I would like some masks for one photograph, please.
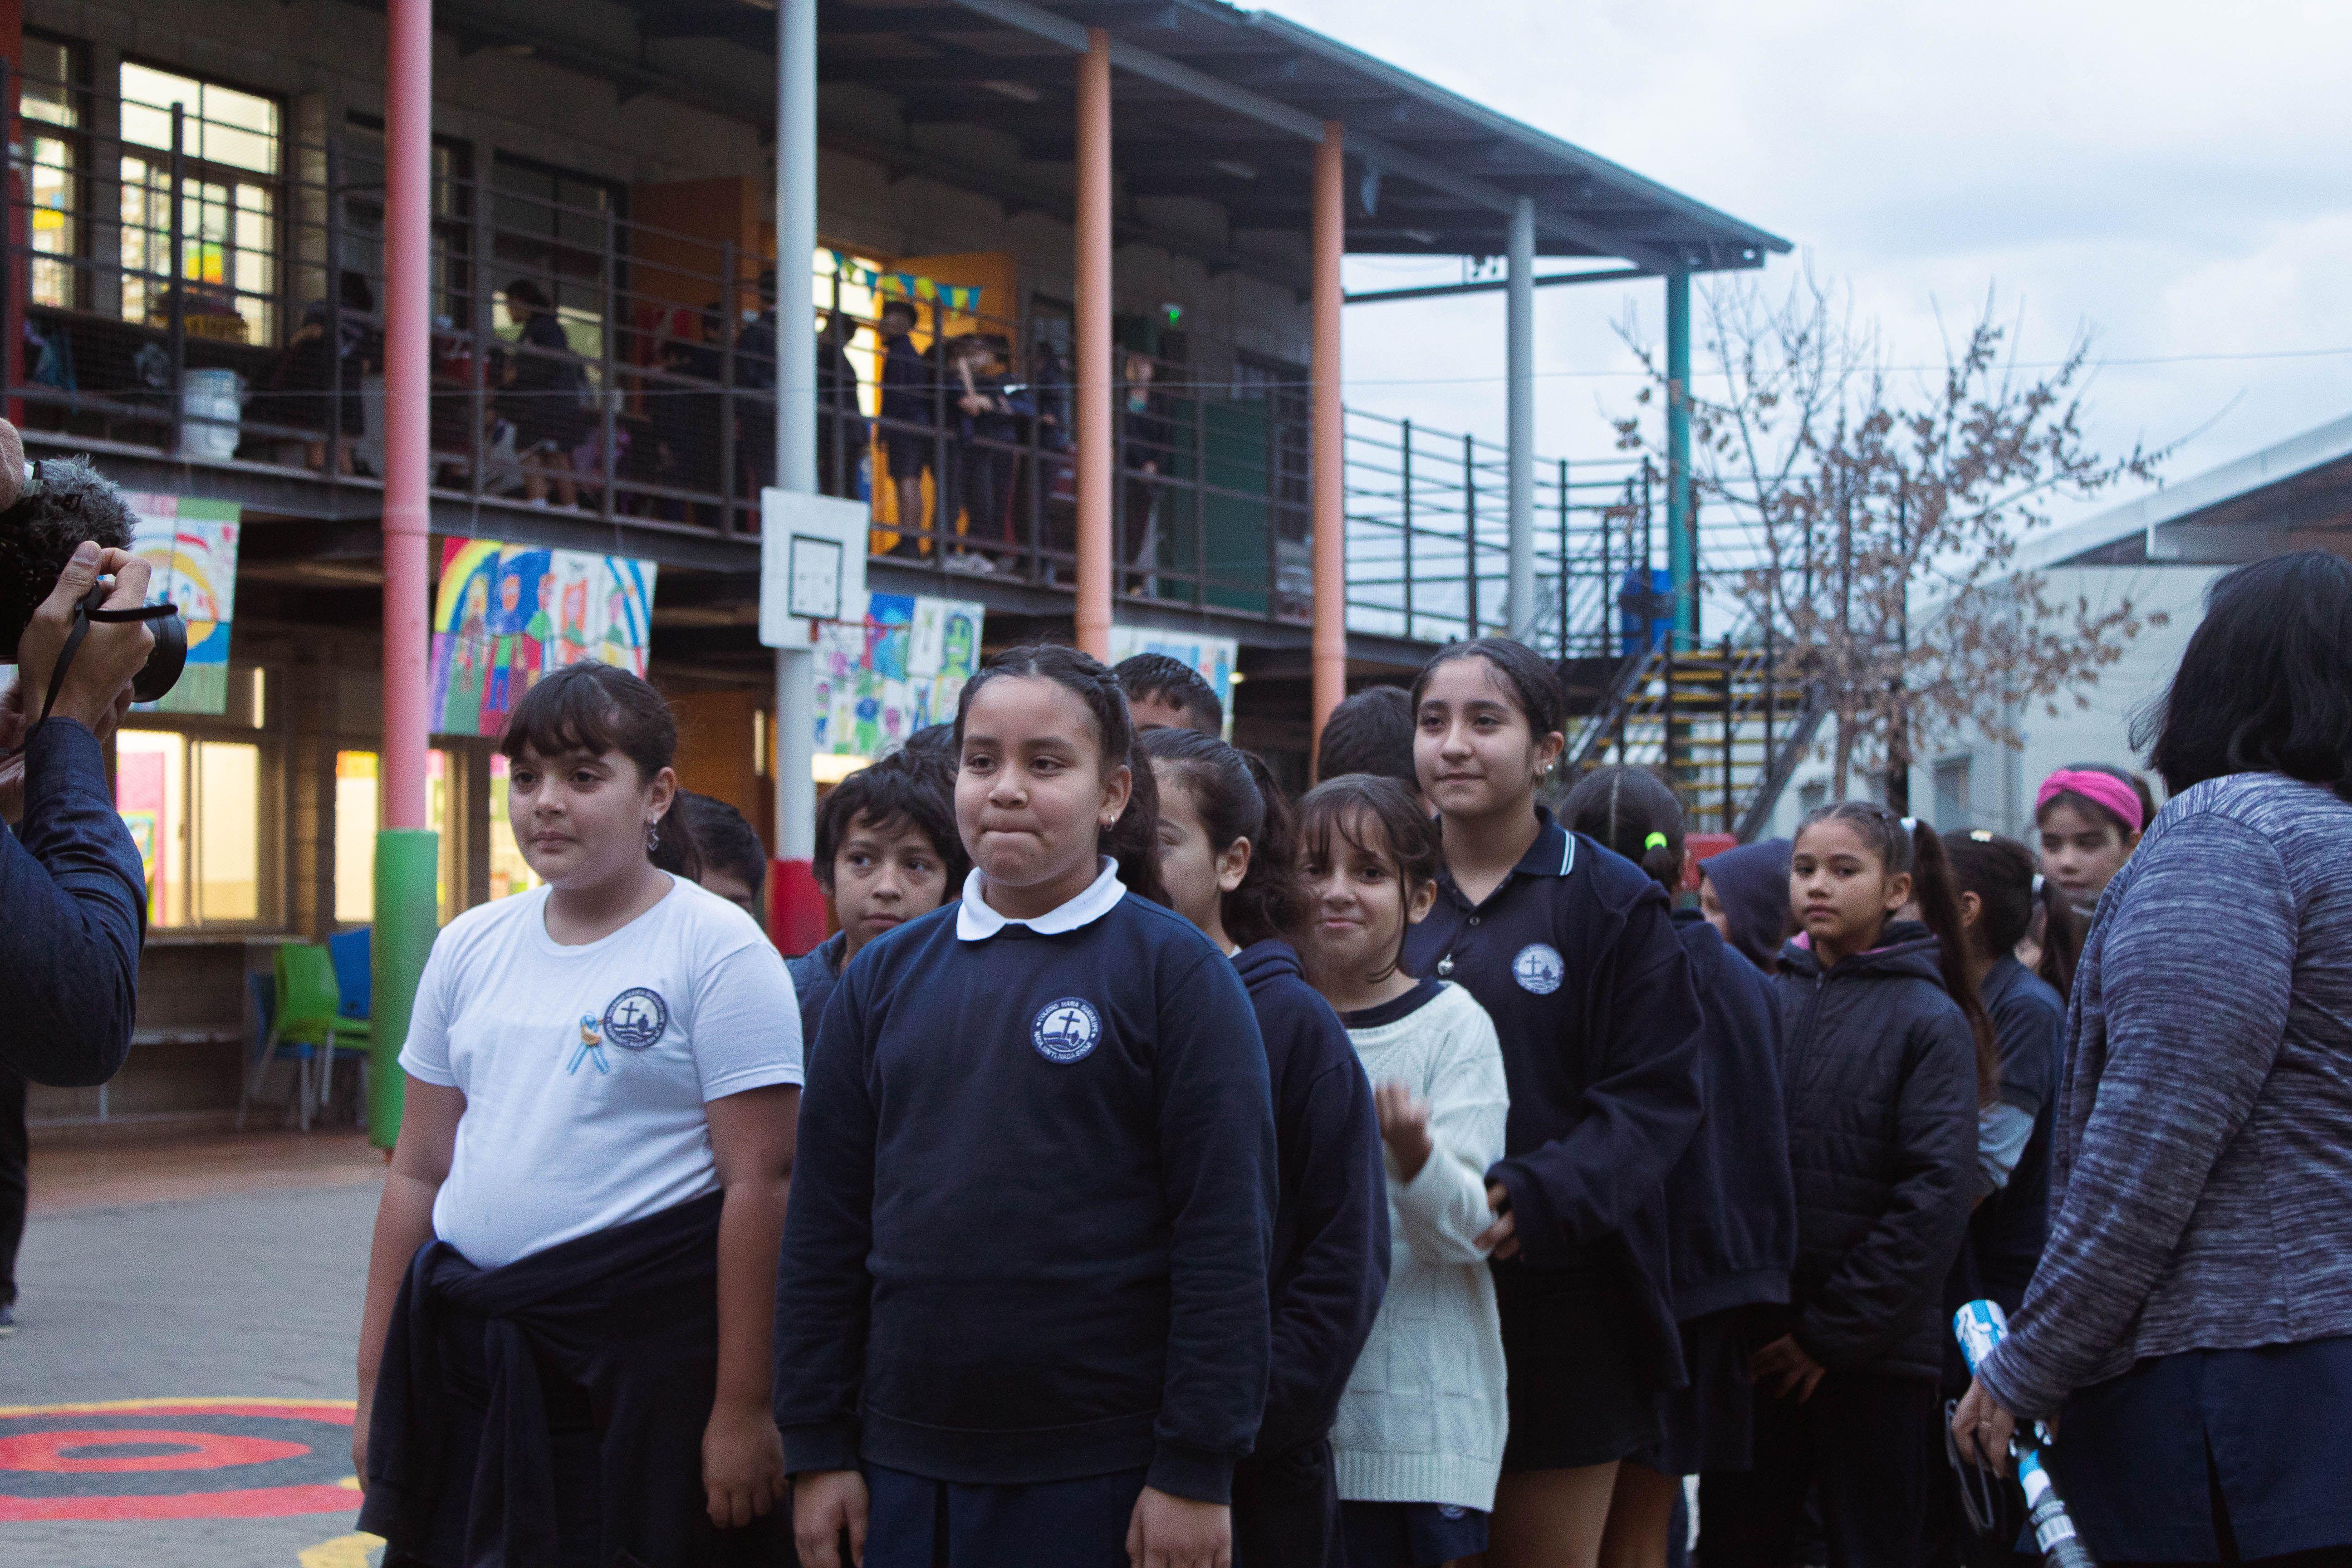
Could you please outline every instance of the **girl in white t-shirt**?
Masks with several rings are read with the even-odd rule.
[[[562,669],[534,685],[512,715],[504,740],[513,837],[545,888],[470,910],[442,931],[425,967],[401,1063],[407,1076],[405,1110],[375,1227],[361,1342],[353,1458],[367,1489],[364,1526],[390,1539],[392,1559],[472,1560],[470,1541],[503,1540],[505,1559],[555,1546],[656,1568],[754,1556],[784,1488],[781,1443],[771,1412],[773,1287],[803,1072],[799,1015],[781,957],[743,911],[648,859],[675,792],[676,725],[658,693],[634,675],[593,663]]]
[[[1506,1367],[1489,1256],[1497,1240],[1484,1173],[1502,1154],[1509,1097],[1496,1029],[1487,1014],[1460,985],[1410,974],[1401,962],[1407,930],[1431,910],[1440,861],[1435,832],[1410,791],[1393,780],[1355,773],[1326,782],[1301,802],[1300,849],[1315,910],[1307,959],[1310,979],[1339,1015],[1372,1084],[1384,1151],[1391,1252],[1388,1289],[1342,1399],[1331,1439],[1349,1568],[1433,1568],[1483,1554],[1507,1432]]]

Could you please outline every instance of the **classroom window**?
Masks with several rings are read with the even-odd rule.
[[[87,225],[84,198],[86,91],[79,49],[69,43],[27,35],[23,43],[19,134],[30,205],[27,237],[32,254],[28,290],[32,304],[60,309],[79,309],[88,291],[82,270],[72,263],[84,254]]]
[[[335,807],[333,920],[339,924],[370,924],[374,918],[373,873],[376,836],[383,822],[380,754],[364,751],[339,751],[335,760],[334,804]],[[452,760],[448,752],[436,749],[427,752],[427,825],[437,834],[436,905],[442,924],[457,913],[451,904],[458,846],[450,814]]]
[[[274,342],[278,263],[274,251],[280,153],[279,108],[273,100],[127,61],[121,67],[122,308],[125,318],[161,325],[169,319],[173,289],[180,289],[186,331],[194,335],[240,342]],[[182,179],[173,192],[170,161],[173,106],[181,107]],[[182,238],[175,268],[170,240],[175,198]]]
[[[506,311],[506,290],[514,280],[530,280],[548,297],[568,343],[591,382],[600,375],[605,332],[605,261],[608,243],[616,249],[625,238],[618,225],[621,190],[606,182],[500,154],[495,156],[491,175],[493,331],[510,343],[520,338],[520,327]],[[624,281],[616,276],[608,281],[616,293]]]
[[[257,742],[215,740],[164,731],[125,729],[119,735],[116,784],[117,807],[140,850],[148,882],[151,927],[168,930],[263,923],[270,917],[264,826],[270,820],[262,748]]]

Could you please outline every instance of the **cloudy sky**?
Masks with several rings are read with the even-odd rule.
[[[2093,331],[2104,365],[2092,390],[2095,435],[2107,446],[2181,444],[2165,472],[2174,481],[2351,411],[2352,99],[2343,81],[2352,46],[2352,6],[2278,0],[1978,0],[1970,5],[1857,0],[1444,0],[1445,26],[1432,26],[1432,0],[1256,0],[1268,6],[1792,239],[1800,256],[1771,264],[1783,281],[1803,258],[1824,278],[1846,280],[1901,363],[1937,357],[1937,323],[1969,321],[1990,286],[2021,318],[2024,358],[2055,358],[2079,327]],[[1347,345],[1351,404],[1500,437],[1503,304],[1493,297],[1351,308]],[[1611,327],[1631,305],[1646,332],[1660,331],[1661,288],[1649,282],[1538,292],[1539,441],[1546,456],[1606,452],[1606,418],[1636,387]],[[1423,280],[1428,263],[1350,261],[1351,289]]]

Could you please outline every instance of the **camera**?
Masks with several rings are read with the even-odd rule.
[[[0,662],[16,662],[18,641],[35,612],[46,601],[79,543],[92,540],[103,548],[131,549],[135,521],[120,491],[83,458],[25,460],[14,430],[0,423]],[[76,623],[60,654],[51,687],[58,685],[90,622],[148,621],[155,641],[147,661],[131,684],[134,700],[152,702],[168,692],[180,678],[187,653],[185,623],[169,603],[113,611],[102,607],[110,590],[101,582],[76,606]]]

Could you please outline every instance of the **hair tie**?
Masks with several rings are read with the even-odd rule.
[[[1972,841],[1979,843],[1991,843],[1996,837],[1990,830],[1980,828],[1970,830],[1969,837]]]
[[[1667,836],[1662,832],[1654,831],[1646,837],[1643,847],[1645,850],[1667,847],[1670,844]]]
[[[2032,896],[2038,897],[2042,895],[2043,891],[2045,880],[2043,874],[2037,872],[2032,877],[2031,891]]]
[[[1916,817],[1906,816],[1900,819],[1900,826],[1906,834],[1912,834],[1916,832],[1917,821]]]

